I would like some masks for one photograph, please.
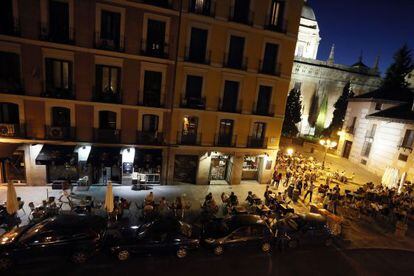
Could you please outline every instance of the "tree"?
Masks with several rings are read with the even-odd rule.
[[[301,111],[302,107],[301,96],[301,91],[298,89],[292,89],[289,94],[287,99],[285,115],[284,121],[283,123],[282,132],[284,136],[296,136],[299,132],[296,125],[298,123],[301,121]]]
[[[412,52],[406,43],[395,53],[393,57],[394,61],[387,70],[385,77],[380,88],[380,89],[384,91],[385,95],[390,96],[392,99],[396,92],[412,96],[411,95],[408,82],[406,78],[414,69],[414,65],[412,57]]]
[[[316,88],[312,96],[310,109],[309,110],[308,122],[311,128],[315,127],[319,111],[319,97],[317,91],[317,89]]]
[[[334,105],[335,109],[333,113],[333,117],[332,121],[330,125],[324,132],[325,135],[329,136],[333,133],[335,133],[341,129],[342,129],[343,124],[348,104],[348,99],[352,97],[353,97],[354,94],[351,89],[350,82],[347,82],[344,88],[343,89],[342,93]]]
[[[325,125],[327,112],[328,108],[328,97],[326,93],[325,93],[322,99],[322,103],[321,104],[315,126],[315,135],[318,136],[321,134],[324,129]]]

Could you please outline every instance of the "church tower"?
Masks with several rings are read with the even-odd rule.
[[[300,57],[312,59],[316,59],[317,57],[318,49],[321,38],[319,34],[319,28],[314,11],[308,4],[306,0],[303,8],[302,12],[299,29],[297,45],[296,44],[295,56]]]

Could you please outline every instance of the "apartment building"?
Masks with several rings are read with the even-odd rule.
[[[269,182],[278,146],[302,5],[302,0],[265,1],[231,0],[222,1],[200,0],[181,1],[165,0],[113,1],[55,0],[0,0],[0,136],[1,182],[20,181],[29,185],[40,185],[63,179],[74,181],[87,175],[91,184],[104,183],[108,180],[129,185],[134,177],[144,178],[148,182],[165,184],[180,183],[206,184],[223,182],[237,184],[244,180],[254,180],[260,183]]]

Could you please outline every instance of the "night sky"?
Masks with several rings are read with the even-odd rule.
[[[332,43],[335,43],[335,63],[350,65],[356,62],[361,52],[363,52],[363,60],[365,64],[371,67],[374,63],[375,57],[380,54],[380,69],[383,74],[391,62],[394,52],[406,42],[413,50],[414,46],[414,0],[307,0],[314,10],[319,24],[321,40],[318,56],[318,59],[327,60]]]

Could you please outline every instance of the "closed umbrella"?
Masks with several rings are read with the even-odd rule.
[[[112,213],[114,209],[114,200],[113,193],[112,182],[110,181],[108,181],[106,194],[105,197],[105,206],[104,204],[105,209],[108,213]]]
[[[7,203],[6,207],[8,214],[13,215],[11,214],[15,214],[18,210],[19,206],[18,204],[17,197],[14,185],[11,183],[8,184],[7,193]]]

